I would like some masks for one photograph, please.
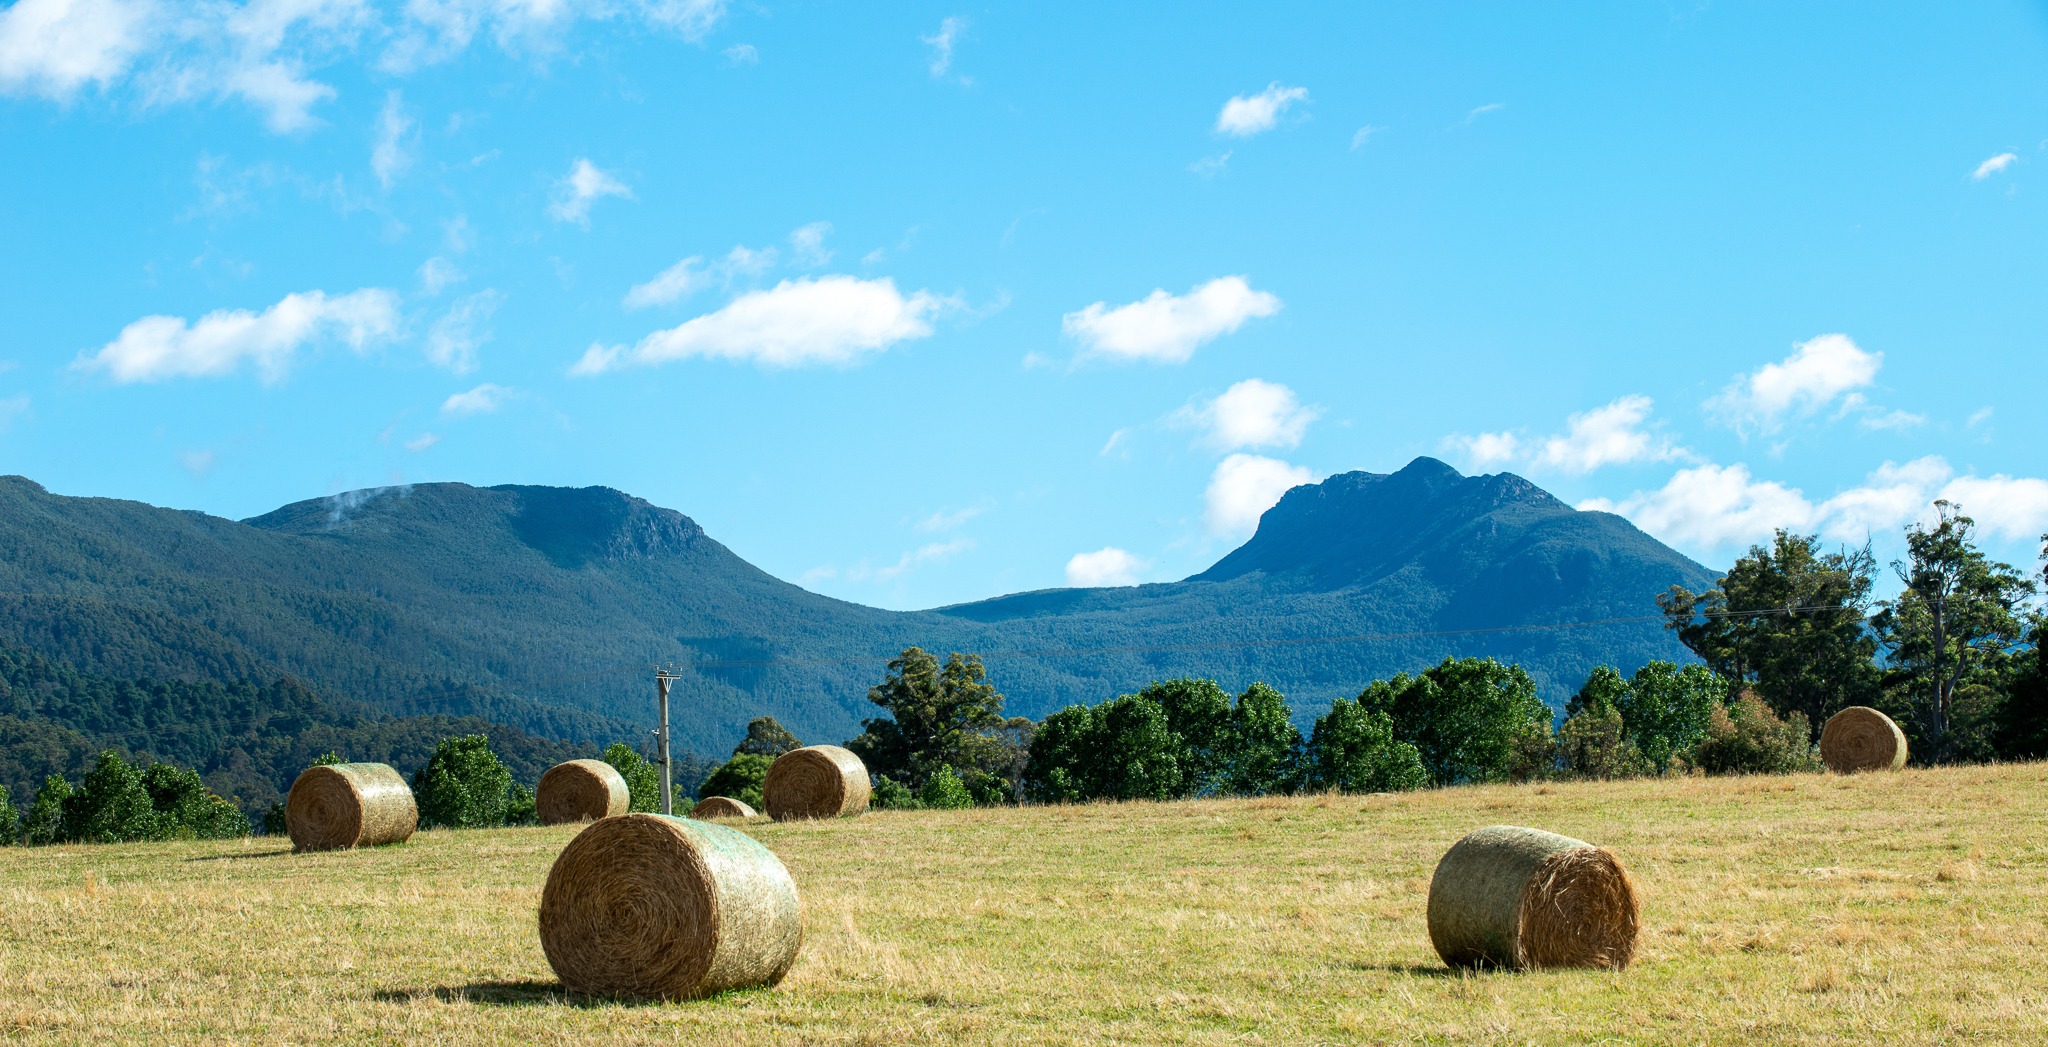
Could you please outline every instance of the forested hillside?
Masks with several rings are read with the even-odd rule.
[[[1296,710],[1312,709],[1398,671],[1423,669],[1447,655],[1490,655],[1524,665],[1546,701],[1559,706],[1594,666],[1690,657],[1656,621],[1549,628],[1658,613],[1653,599],[1674,583],[1700,589],[1714,576],[1610,514],[1576,512],[1517,476],[1466,477],[1426,457],[1393,475],[1349,473],[1290,491],[1246,545],[1188,581],[1123,588],[1050,590],[921,612],[888,612],[815,595],[748,565],[683,515],[609,489],[433,484],[300,502],[243,522],[124,501],[56,496],[18,476],[0,482],[0,639],[100,676],[232,685],[289,674],[328,696],[391,712],[478,715],[548,738],[594,742],[643,737],[653,718],[652,663],[686,665],[674,694],[677,744],[702,753],[728,751],[753,716],[771,714],[808,743],[853,737],[886,660],[908,646],[983,653],[1012,713],[1040,718],[1069,703],[1093,703],[1167,677],[1209,676],[1234,689],[1262,680],[1289,694]]]
[[[478,718],[441,715],[377,718],[363,709],[335,708],[289,676],[263,686],[244,680],[225,685],[210,681],[120,680],[82,673],[29,651],[0,647],[0,789],[23,806],[47,775],[77,776],[100,750],[113,749],[132,760],[167,762],[198,770],[208,787],[255,817],[283,797],[296,775],[324,753],[334,752],[348,759],[387,762],[409,777],[444,737],[488,734],[494,751],[528,788],[554,763],[596,754],[594,746],[533,737],[520,730]]]

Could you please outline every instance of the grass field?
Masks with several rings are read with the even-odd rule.
[[[2037,1042],[2048,1034],[2048,972],[2037,953],[2048,937],[2048,764],[1853,777],[1809,776],[1470,788],[1418,793],[868,815],[838,823],[747,826],[786,861],[805,897],[808,938],[794,971],[779,988],[673,1005],[566,998],[539,949],[534,920],[541,882],[575,827],[429,833],[380,851],[293,856],[274,841],[0,849],[0,1036],[16,1042],[684,1043],[1866,1043]],[[1424,932],[1426,888],[1437,858],[1465,831],[1494,822],[1542,827],[1613,847],[1631,867],[1644,894],[1644,943],[1627,972],[1449,973]]]

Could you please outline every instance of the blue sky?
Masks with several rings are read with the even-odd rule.
[[[290,0],[181,6],[149,0],[15,0],[0,13],[0,467],[67,494],[125,497],[239,518],[355,488],[434,481],[612,486],[686,512],[750,562],[820,592],[884,607],[924,607],[1049,586],[1175,580],[1237,545],[1287,484],[1434,455],[1468,471],[1517,471],[1576,505],[1611,509],[1715,568],[1782,525],[1898,554],[1900,529],[1938,496],[1962,502],[1998,556],[2031,566],[2048,519],[2043,333],[2048,316],[2048,15],[2040,5],[1446,5],[986,6],[733,3],[716,0]]]

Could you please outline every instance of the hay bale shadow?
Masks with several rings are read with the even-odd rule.
[[[248,853],[241,853],[199,856],[195,856],[183,860],[186,862],[203,862],[225,860],[247,859],[288,856],[294,853],[291,848],[277,850]]]
[[[468,1002],[472,1004],[505,1007],[564,1005],[588,1009],[609,1006],[641,1006],[660,1003],[660,1000],[631,997],[614,998],[588,995],[571,991],[557,980],[521,980],[517,981],[485,981],[456,986],[437,986],[432,988],[383,990],[372,995],[379,1002],[404,1004],[428,996],[444,1003]]]
[[[509,1007],[563,1005],[586,1009],[609,1007],[638,1007],[663,1005],[665,1001],[653,997],[588,995],[570,990],[559,981],[530,979],[515,981],[486,981],[457,986],[438,986],[430,988],[385,990],[374,993],[372,998],[383,1003],[408,1004],[417,999],[430,997],[444,1003],[466,1002],[478,1005]],[[703,1003],[738,1001],[768,990],[762,989],[734,989],[690,1002]]]
[[[1438,964],[1371,963],[1357,962],[1340,965],[1345,969],[1366,972],[1377,972],[1436,978],[1456,978],[1469,976],[1482,970],[1490,970],[1494,968],[1471,968],[1457,969]]]

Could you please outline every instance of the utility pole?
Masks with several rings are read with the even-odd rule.
[[[659,729],[655,731],[658,747],[658,761],[662,769],[661,810],[664,815],[673,815],[672,770],[670,755],[670,730],[669,697],[671,680],[679,678],[665,669],[657,669],[657,678],[659,717]]]

